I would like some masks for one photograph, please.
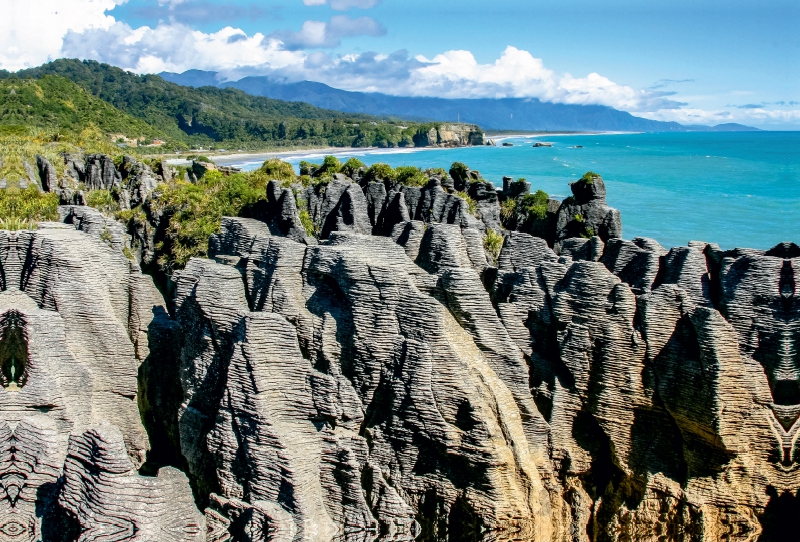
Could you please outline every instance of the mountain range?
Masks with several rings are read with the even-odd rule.
[[[353,92],[337,89],[321,83],[309,81],[286,83],[275,81],[266,76],[251,76],[235,81],[221,81],[217,71],[190,70],[182,73],[163,72],[159,74],[164,79],[183,86],[200,87],[210,86],[240,89],[248,94],[289,101],[300,101],[322,108],[351,113],[396,117],[411,120],[461,121],[476,124],[487,130],[598,131],[640,131],[644,132],[691,131],[756,131],[756,128],[730,123],[713,126],[689,125],[645,119],[607,106],[562,104],[546,102],[531,98],[473,99],[448,99],[432,97],[405,97],[376,93]]]

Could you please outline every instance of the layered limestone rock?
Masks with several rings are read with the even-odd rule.
[[[606,202],[606,190],[604,180],[598,176],[591,176],[569,184],[573,195],[563,201],[558,209],[556,217],[555,238],[556,246],[560,248],[562,242],[567,239],[574,238],[598,236],[604,243],[611,239],[622,237],[622,225],[619,211],[608,206]]]
[[[506,232],[496,268],[487,259],[482,240],[498,202],[475,172],[455,171],[485,205],[478,219],[440,175],[421,188],[381,181],[357,182],[337,174],[326,186],[286,187],[273,180],[257,219],[226,217],[209,242],[209,259],[195,258],[170,278],[170,303],[123,253],[127,237],[97,211],[77,205],[61,207],[63,224],[41,224],[38,230],[0,233],[0,540],[419,541],[771,540],[797,507],[800,484],[800,318],[795,275],[800,248],[787,242],[767,251],[729,250],[698,241],[667,250],[651,239],[622,240],[618,213],[605,204],[602,179],[573,184],[574,199],[561,204],[557,244],[520,232]],[[101,161],[70,159],[75,175],[92,171],[97,183],[115,182]]]
[[[110,191],[118,201],[122,209],[129,209],[145,202],[150,196],[158,183],[172,178],[173,172],[167,167],[162,167],[161,174],[155,174],[148,165],[130,156],[124,156],[118,168],[111,157],[103,154],[89,154],[83,155],[62,153],[63,163],[57,168],[44,157],[37,155],[36,162],[39,179],[37,184],[46,192],[56,192],[59,196],[62,205],[86,205],[83,189],[92,190],[100,189]],[[58,175],[58,169],[62,170],[62,176]]]
[[[347,539],[386,538],[398,526],[422,540],[480,540],[513,532],[522,540],[654,540],[667,531],[677,537],[705,540],[757,538],[774,504],[797,490],[793,431],[797,426],[793,348],[785,337],[794,337],[792,246],[778,247],[766,254],[751,251],[722,253],[715,246],[695,243],[667,251],[649,239],[570,242],[573,252],[558,256],[541,240],[519,233],[507,236],[495,278],[486,292],[459,227],[444,225],[421,227],[409,222],[396,226],[392,241],[351,233],[333,233],[323,245],[307,246],[279,236],[249,238],[250,255],[238,251],[236,268],[195,261],[179,276],[178,300],[194,309],[180,325],[217,338],[238,329],[236,337],[216,343],[194,354],[187,373],[197,373],[197,360],[224,360],[216,370],[238,379],[238,350],[262,340],[248,335],[257,313],[282,315],[280,331],[270,332],[293,369],[281,368],[280,388],[303,392],[287,399],[299,409],[291,435],[275,432],[287,422],[252,414],[249,419],[271,427],[267,440],[283,452],[283,462],[297,457],[292,446],[313,449],[300,427],[313,423],[321,440],[336,439],[335,449],[357,459],[346,477],[325,478],[331,458],[324,450],[302,458],[314,461],[319,475],[303,481],[294,473],[308,469],[286,466],[281,477],[232,466],[223,457],[243,458],[241,426],[230,413],[231,392],[217,391],[219,406],[179,422],[206,436],[183,453],[196,459],[195,475],[215,491],[206,517],[233,534],[232,510],[245,510],[300,541],[308,531],[300,506],[272,493],[246,498],[256,480],[296,488],[292,494],[323,499],[325,514],[306,512]],[[753,324],[771,346],[755,358],[739,334],[751,342]],[[391,506],[375,505],[373,484],[393,488]],[[497,422],[504,428],[504,448],[487,447]],[[750,327],[736,332],[735,306]],[[462,446],[480,444],[480,460]],[[231,331],[199,331],[219,326],[228,320]],[[183,389],[196,398],[196,382]],[[257,397],[250,384],[236,386]],[[524,478],[528,497],[518,491]],[[361,479],[360,490],[346,481]],[[263,402],[259,412],[275,412]],[[239,473],[231,481],[222,472]]]
[[[477,145],[484,145],[484,135],[478,126],[469,124],[443,124],[437,127],[432,127],[429,131],[418,134],[414,137],[414,145],[420,147],[457,147]]]
[[[264,517],[297,540],[359,540],[468,539],[487,529],[544,541],[563,528],[552,520],[565,505],[558,492],[544,483],[555,484],[547,455],[546,430],[526,388],[526,367],[510,341],[491,337],[486,323],[503,330],[488,298],[472,298],[481,289],[479,275],[473,270],[457,227],[451,226],[454,236],[445,237],[438,251],[461,251],[460,258],[426,256],[438,265],[438,273],[429,273],[410,260],[404,249],[389,239],[337,232],[325,245],[307,246],[279,237],[261,238],[239,268],[193,259],[176,281],[176,319],[185,330],[181,374],[184,399],[179,417],[182,451],[197,485],[213,492],[212,503],[242,502],[265,509]],[[215,503],[207,514],[219,528],[234,533],[237,519],[223,515],[226,507]],[[466,330],[436,296],[448,297],[461,306],[457,313],[473,331]],[[446,278],[448,286],[435,285]]]
[[[98,237],[66,226],[27,231],[0,231],[0,369],[0,488],[0,540],[81,540],[112,536],[122,540],[202,540],[205,532],[203,516],[195,506],[186,477],[177,470],[162,469],[157,478],[140,477],[136,470],[145,463],[150,445],[139,410],[139,365],[155,354],[148,346],[150,332],[158,323],[158,314],[166,314],[164,303],[151,280],[134,269],[119,249],[112,248]],[[194,537],[169,534],[179,525]]]

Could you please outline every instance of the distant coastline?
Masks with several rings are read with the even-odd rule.
[[[395,147],[391,148],[373,147],[320,147],[322,148],[300,149],[283,151],[211,155],[207,156],[215,163],[221,165],[225,165],[260,162],[273,158],[289,159],[306,158],[312,159],[329,155],[338,156],[360,156],[372,154],[404,154],[417,152],[451,150],[462,149],[467,147]],[[173,165],[186,165],[192,162],[186,158],[167,158],[166,163]],[[481,148],[484,146],[476,146],[475,148]]]
[[[282,151],[269,151],[249,153],[240,153],[209,155],[210,159],[215,163],[222,165],[262,162],[272,158],[290,159],[311,159],[320,158],[327,155],[339,156],[361,156],[373,154],[406,154],[427,151],[463,149],[467,147],[454,147],[450,148],[436,147],[394,147],[390,148],[374,147],[318,147],[320,148],[298,149]],[[497,141],[509,139],[574,136],[585,135],[611,135],[638,132],[595,132],[561,131],[557,132],[539,131],[486,131],[485,138]],[[168,158],[167,163],[174,165],[186,165],[192,162],[186,158]],[[478,148],[483,146],[474,146]]]

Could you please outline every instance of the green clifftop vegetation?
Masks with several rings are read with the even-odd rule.
[[[4,124],[19,124],[63,130],[79,129],[80,121],[89,122],[106,133],[119,131],[127,136],[159,137],[168,140],[168,147],[185,148],[192,146],[233,146],[246,149],[293,146],[412,146],[414,135],[429,130],[432,124],[405,123],[364,115],[325,110],[300,102],[290,102],[249,95],[239,90],[212,87],[190,88],[171,83],[155,75],[137,75],[106,64],[72,59],[60,59],[41,66],[13,73],[0,70],[3,89],[22,88],[24,96],[5,95],[10,120]]]
[[[92,126],[107,134],[119,133],[132,137],[151,137],[164,136],[145,122],[121,111],[105,101],[95,97],[73,82],[62,77],[47,75],[37,79],[25,79],[11,78],[0,81],[0,124],[6,133],[26,134],[29,127],[59,132],[79,133]]]

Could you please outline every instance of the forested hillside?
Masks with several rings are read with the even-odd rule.
[[[6,132],[23,129],[27,127],[59,131],[79,132],[92,125],[107,134],[116,133],[123,134],[133,137],[156,137],[165,135],[144,121],[121,111],[105,101],[95,97],[71,81],[62,77],[46,75],[38,79],[21,79],[11,78],[0,81],[0,124]]]
[[[143,121],[151,128],[150,132],[161,134],[176,146],[223,143],[246,148],[271,146],[322,145],[345,146],[387,146],[412,145],[414,135],[424,127],[410,123],[400,126],[399,122],[367,115],[337,112],[318,108],[302,102],[290,102],[249,95],[240,90],[205,87],[195,89],[171,83],[155,75],[140,76],[106,64],[72,59],[59,59],[36,68],[15,72],[0,71],[0,79],[6,79],[4,87],[21,86],[23,81],[48,79],[48,83],[39,83],[45,98],[36,94],[35,85],[25,84],[39,99],[61,104],[56,107],[62,113],[30,103],[14,102],[14,122],[35,126],[59,124],[61,118],[65,123],[56,127],[67,130],[82,113],[81,106],[86,105],[98,112],[103,108],[96,102],[86,102],[89,97],[100,99],[133,118]],[[59,76],[72,82],[87,93],[75,105],[76,114],[67,115],[62,102],[69,102],[76,90],[65,83],[58,83],[51,76]],[[65,92],[67,100],[49,99],[47,89],[56,93]],[[144,126],[129,122],[132,132],[147,133]],[[98,122],[114,124],[118,121],[100,120],[104,115],[92,113]],[[117,113],[110,113],[112,117],[121,118]]]

